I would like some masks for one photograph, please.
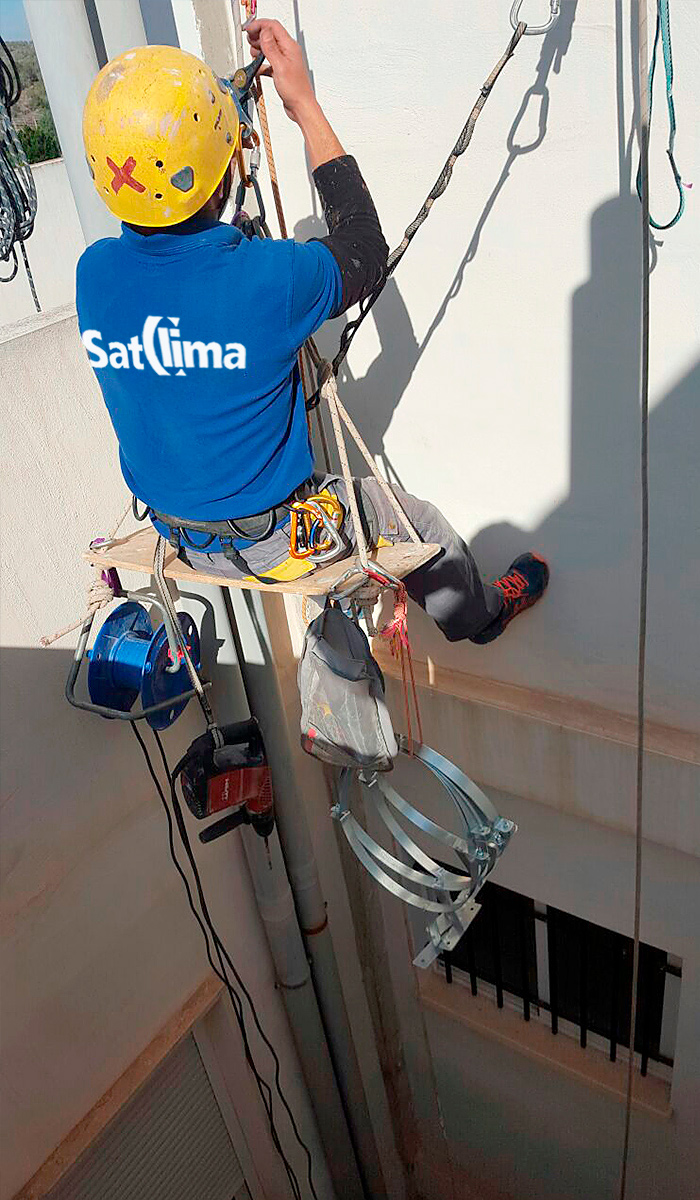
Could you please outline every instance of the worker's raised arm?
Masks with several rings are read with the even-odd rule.
[[[271,76],[289,118],[299,125],[304,137],[309,160],[330,235],[321,239],[336,259],[342,276],[342,303],[335,316],[372,292],[385,275],[388,250],[374,204],[354,158],[346,154],[316,99],[300,47],[279,22],[272,20],[254,20],[246,28],[253,55],[263,53],[269,62],[262,72]]]

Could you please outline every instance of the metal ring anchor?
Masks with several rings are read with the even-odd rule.
[[[560,16],[560,8],[561,0],[550,0],[550,16],[548,21],[544,24],[539,26],[527,25],[524,31],[524,35],[539,35],[547,33],[553,28]],[[523,4],[524,0],[514,0],[510,13],[510,22],[513,29],[517,30],[520,20],[520,10]]]

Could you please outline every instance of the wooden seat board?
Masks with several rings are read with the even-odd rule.
[[[327,567],[320,567],[297,579],[267,585],[254,579],[234,579],[195,570],[178,559],[174,549],[168,545],[165,558],[165,576],[181,582],[194,584],[198,581],[233,588],[312,596],[326,595],[353,564],[359,567],[359,557],[353,556]],[[107,548],[88,551],[82,556],[92,564],[152,574],[157,535],[153,528],[145,528],[115,540]],[[441,546],[433,544],[400,543],[374,551],[370,556],[390,574],[400,579],[427,563],[439,553]]]

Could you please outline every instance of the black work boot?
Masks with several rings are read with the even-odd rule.
[[[469,639],[476,644],[486,644],[496,639],[502,633],[513,618],[535,604],[544,593],[549,581],[549,569],[547,563],[532,552],[528,552],[515,559],[504,575],[492,581],[491,586],[498,588],[502,592],[504,600],[501,612],[479,633]]]

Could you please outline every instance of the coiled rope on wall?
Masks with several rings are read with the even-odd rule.
[[[37,194],[27,156],[14,128],[11,111],[21,96],[21,82],[15,61],[5,41],[0,37],[0,152],[0,262],[10,264],[10,275],[0,275],[0,282],[10,282],[16,277],[18,269],[17,246],[19,245],[36,310],[41,310],[24,242],[33,232],[37,209]]]

